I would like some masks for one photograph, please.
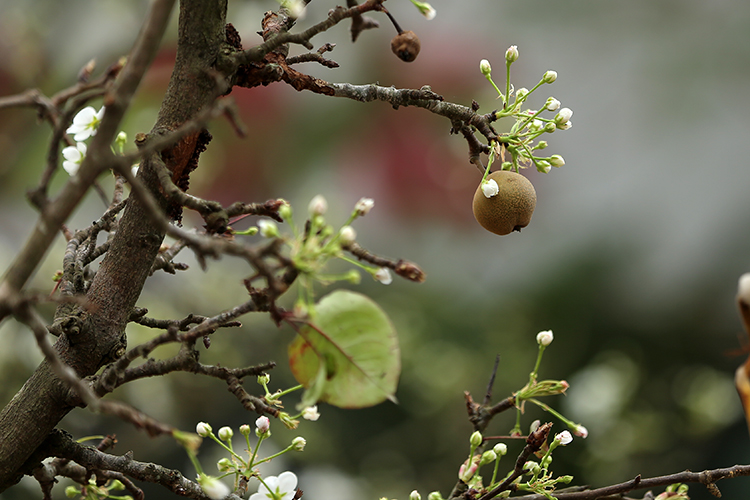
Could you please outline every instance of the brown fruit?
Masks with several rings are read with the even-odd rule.
[[[477,188],[473,200],[473,211],[475,218],[481,226],[493,233],[500,235],[505,235],[514,231],[518,231],[529,224],[536,204],[536,192],[530,181],[522,175],[511,171],[497,171],[488,175],[487,180],[493,180],[497,183],[499,191],[494,197],[487,198],[482,191],[481,185]]]
[[[420,41],[416,34],[412,31],[404,31],[395,36],[391,41],[391,46],[393,53],[397,55],[402,60],[406,62],[411,62],[415,60],[420,51],[421,47]]]

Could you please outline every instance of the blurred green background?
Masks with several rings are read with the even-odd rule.
[[[599,486],[632,478],[750,462],[750,441],[731,379],[747,344],[734,304],[737,278],[750,269],[750,200],[748,80],[750,76],[750,4],[739,0],[469,1],[433,0],[438,16],[428,23],[407,0],[390,0],[386,5],[402,26],[419,34],[423,49],[417,61],[405,65],[389,52],[392,29],[380,15],[381,29],[364,33],[352,46],[346,24],[313,39],[317,48],[327,41],[338,45],[329,56],[342,65],[334,71],[306,63],[298,68],[330,81],[417,88],[427,84],[448,100],[468,106],[474,98],[487,113],[499,104],[477,67],[482,58],[490,60],[501,83],[504,49],[517,44],[521,59],[512,67],[515,87],[532,87],[548,68],[560,76],[530,101],[539,107],[550,94],[575,111],[571,130],[550,135],[548,152],[564,155],[567,165],[546,175],[526,171],[537,189],[538,203],[532,223],[521,232],[500,238],[479,228],[469,208],[480,174],[468,163],[466,141],[449,133],[449,122],[422,109],[392,109],[384,103],[360,104],[296,91],[284,85],[232,92],[250,134],[239,140],[223,121],[211,125],[214,138],[191,182],[191,192],[226,203],[284,197],[301,213],[316,193],[328,198],[330,223],[343,223],[357,198],[374,197],[376,209],[355,224],[361,244],[379,254],[418,262],[429,276],[421,286],[398,279],[388,288],[369,280],[355,288],[375,298],[392,318],[401,338],[403,371],[395,405],[388,403],[366,410],[345,411],[321,405],[321,419],[289,432],[274,423],[272,447],[282,448],[299,433],[308,439],[306,451],[274,462],[267,472],[296,471],[306,499],[406,498],[411,490],[448,492],[466,455],[470,426],[466,418],[463,390],[481,399],[497,353],[501,362],[494,393],[498,400],[523,385],[535,360],[537,331],[552,329],[556,335],[542,365],[541,378],[565,378],[572,384],[567,395],[547,402],[588,427],[590,435],[555,453],[554,472],[575,475],[575,483]],[[72,84],[79,69],[93,57],[102,69],[129,50],[148,3],[141,1],[0,0],[0,96],[38,87],[48,95]],[[37,124],[33,110],[0,111],[0,262],[7,266],[37,218],[23,196],[42,172],[50,127]],[[128,385],[112,395],[187,431],[202,419],[216,428],[254,422],[219,381],[177,374]],[[240,280],[250,272],[243,262],[225,257],[202,272],[188,250],[178,257],[192,267],[176,276],[156,275],[148,283],[139,303],[157,318],[183,317],[190,312],[211,316],[247,298]],[[276,360],[272,389],[294,384],[284,360],[291,329],[277,329],[266,316],[244,317],[242,328],[217,333],[201,361],[236,366]],[[114,452],[133,450],[135,459],[158,462],[194,475],[185,454],[168,438],[150,439],[112,418],[76,409],[62,426],[76,436],[116,432],[120,443]],[[0,325],[0,404],[6,404],[41,359],[31,334],[10,320]],[[132,137],[151,128],[172,68],[177,18],[122,127]],[[249,46],[258,42],[259,18],[277,3],[231,1],[229,18]],[[49,292],[52,273],[61,266],[63,242],[61,237],[29,287]],[[103,209],[94,192],[68,223],[73,229],[87,226]],[[746,498],[750,480],[743,478],[718,483],[726,499]],[[39,488],[30,479],[0,495],[1,500],[39,497]],[[315,0],[299,25],[302,29],[325,16],[334,3]],[[514,414],[498,417],[487,432],[505,435],[514,423]],[[200,453],[205,469],[211,472],[219,449],[207,442]],[[130,327],[130,346],[147,339],[155,332]],[[545,414],[528,406],[524,426]],[[702,486],[693,485],[692,498],[711,498]],[[171,496],[145,485],[150,499]],[[58,188],[67,174],[60,171],[52,187]],[[201,224],[188,214],[186,228]],[[521,445],[510,443],[511,457]]]

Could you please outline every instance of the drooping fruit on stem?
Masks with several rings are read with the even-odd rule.
[[[419,53],[421,48],[421,44],[419,39],[413,31],[405,31],[396,35],[391,41],[391,46],[393,53],[397,55],[402,60],[406,62],[411,62],[415,60]]]
[[[536,204],[536,192],[530,181],[523,175],[510,171],[497,171],[488,175],[487,182],[492,180],[497,183],[498,191],[494,196],[487,197],[483,191],[481,185],[477,188],[473,200],[473,211],[475,218],[481,226],[493,233],[500,235],[505,235],[514,231],[518,231],[529,224]]]

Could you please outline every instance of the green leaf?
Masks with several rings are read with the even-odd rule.
[[[400,372],[400,353],[396,331],[384,311],[373,301],[364,295],[346,290],[337,290],[322,298],[315,307],[314,322],[300,327],[299,334],[289,346],[288,352],[291,369],[297,381],[307,388],[300,406],[310,406],[320,401],[344,408],[362,408],[377,404],[387,399],[396,402],[395,393]]]

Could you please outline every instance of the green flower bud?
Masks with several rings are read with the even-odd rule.
[[[475,448],[482,444],[483,440],[483,436],[482,435],[479,431],[474,431],[476,432],[473,432],[470,438],[470,443],[473,448]]]

